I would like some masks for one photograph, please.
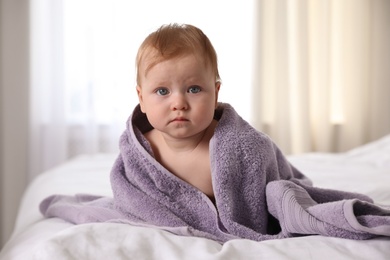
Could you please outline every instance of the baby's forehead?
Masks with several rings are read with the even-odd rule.
[[[174,57],[166,58],[161,55],[156,54],[154,55],[145,55],[141,61],[140,59],[139,73],[143,74],[145,77],[151,69],[157,65],[161,65],[158,67],[164,66],[169,61],[176,62],[180,63],[182,61],[194,58],[195,61],[202,66],[204,66],[211,70],[212,69],[210,65],[207,61],[202,55],[198,55],[194,53],[185,53],[181,55],[179,55]]]

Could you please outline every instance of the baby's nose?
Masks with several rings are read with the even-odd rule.
[[[188,107],[188,103],[186,99],[185,95],[177,93],[178,94],[173,95],[172,106],[172,110],[186,110]]]

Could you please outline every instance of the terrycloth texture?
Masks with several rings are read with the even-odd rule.
[[[194,187],[175,176],[155,160],[151,147],[142,134],[152,128],[146,118],[137,107],[127,123],[127,127],[120,140],[120,154],[113,167],[111,174],[111,181],[114,198],[108,198],[85,195],[68,196],[54,195],[44,200],[39,208],[46,217],[59,217],[77,224],[91,222],[122,222],[145,226],[155,226],[180,235],[191,235],[209,238],[223,243],[234,238],[245,238],[259,241],[301,235],[317,234],[354,239],[365,239],[380,235],[390,236],[390,210],[372,204],[372,200],[364,195],[339,191],[321,189],[313,187],[308,179],[288,162],[276,145],[265,135],[257,131],[241,118],[230,105],[220,103],[215,116],[219,122],[210,143],[210,152],[213,188],[215,196],[215,204],[205,195]]]

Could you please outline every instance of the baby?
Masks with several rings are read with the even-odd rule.
[[[390,236],[390,219],[388,211],[372,204],[372,199],[362,194],[316,188],[311,185],[311,181],[290,163],[272,140],[266,135],[258,131],[239,116],[231,105],[218,102],[220,83],[216,53],[207,37],[194,25],[164,25],[148,36],[140,47],[137,57],[137,90],[139,101],[128,121],[119,143],[120,152],[112,168],[110,178],[113,197],[96,196],[85,194],[78,194],[74,196],[52,195],[40,203],[40,210],[45,217],[59,217],[75,224],[98,222],[115,222],[160,228],[179,235],[204,237],[223,243],[232,239],[243,238],[259,241],[315,234],[355,239],[366,239],[381,235]]]
[[[193,26],[172,24],[163,26],[146,38],[139,50],[137,57],[137,89],[141,110],[147,117],[153,129],[144,134],[151,146],[156,160],[178,177],[194,186],[213,199],[213,190],[211,180],[209,143],[217,123],[214,117],[215,110],[218,105],[218,93],[221,85],[217,65],[217,55],[207,36],[199,29]]]

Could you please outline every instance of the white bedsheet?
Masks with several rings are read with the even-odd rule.
[[[21,204],[13,235],[0,254],[0,260],[17,259],[390,259],[390,238],[380,238],[364,241],[358,241],[318,236],[313,236],[256,242],[242,239],[230,241],[222,245],[208,239],[189,237],[180,237],[164,231],[150,228],[130,226],[125,224],[103,223],[86,224],[76,226],[59,219],[44,219],[37,210],[41,200],[51,194],[64,194],[87,193],[99,195],[112,196],[109,180],[109,173],[116,155],[104,155],[82,156],[42,174],[32,182],[26,191]],[[312,179],[316,186],[359,192],[369,195],[379,204],[390,205],[390,135],[377,141],[342,154],[323,154],[315,153],[289,157],[290,161]]]

